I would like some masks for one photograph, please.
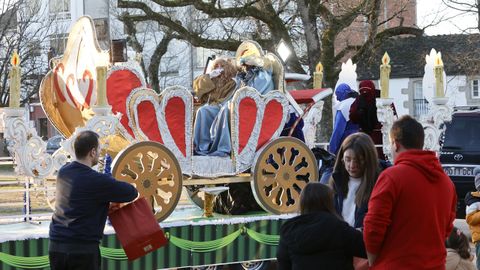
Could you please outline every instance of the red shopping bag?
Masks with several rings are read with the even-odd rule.
[[[145,198],[142,197],[137,200],[109,214],[109,218],[119,240],[127,256],[130,261],[134,260],[167,244],[167,240],[163,232],[153,214]]]

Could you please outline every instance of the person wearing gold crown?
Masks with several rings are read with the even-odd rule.
[[[266,93],[274,88],[272,74],[272,70],[263,68],[264,62],[263,57],[254,54],[250,54],[246,49],[238,61],[241,69],[236,75],[232,70],[236,70],[234,66],[230,61],[221,58],[216,60],[213,64],[213,69],[208,74],[202,75],[196,78],[193,85],[196,94],[201,103],[206,103],[199,108],[196,114],[194,126],[194,153],[197,155],[220,156],[229,156],[231,152],[231,142],[229,122],[230,117],[229,106],[229,102],[232,97],[235,90],[244,86],[249,86],[254,88],[262,94]]]
[[[261,57],[254,54],[249,54],[248,49],[243,52],[243,53],[239,60],[239,64],[242,70],[237,74],[237,79],[242,87],[245,86],[249,86],[255,88],[261,95],[265,94],[269,91],[274,89],[274,85],[272,77],[272,70],[265,67],[265,60]]]

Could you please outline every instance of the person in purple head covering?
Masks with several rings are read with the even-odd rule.
[[[369,80],[365,80],[359,83],[359,90],[360,94],[353,103],[350,110],[350,120],[354,123],[359,124],[359,131],[363,132],[369,135],[372,139],[376,145],[383,145],[383,140],[381,130],[382,126],[377,117],[376,96],[376,91],[375,86],[373,82]],[[379,159],[385,159],[382,147],[376,147],[378,153]]]

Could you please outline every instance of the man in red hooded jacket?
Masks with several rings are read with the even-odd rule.
[[[454,185],[444,172],[434,152],[423,150],[424,132],[422,125],[409,116],[404,116],[395,121],[390,131],[390,138],[394,161],[394,165],[382,172],[373,189],[364,223],[364,239],[371,269],[440,269],[445,270],[446,251],[444,242],[453,228],[456,208],[456,195]]]

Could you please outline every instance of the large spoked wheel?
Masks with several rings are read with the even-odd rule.
[[[118,154],[113,163],[112,175],[117,179],[123,181],[133,184],[137,189],[141,196],[145,197],[152,207],[155,217],[159,222],[167,218],[175,208],[181,196],[182,184],[182,176],[181,169],[176,158],[166,147],[159,143],[148,141],[135,143]]]
[[[291,213],[297,211],[299,206],[300,193],[307,183],[318,181],[318,168],[316,160],[310,149],[302,142],[295,138],[287,137],[283,137],[269,143],[259,155],[255,167],[252,188],[257,201],[265,210],[275,214]]]

